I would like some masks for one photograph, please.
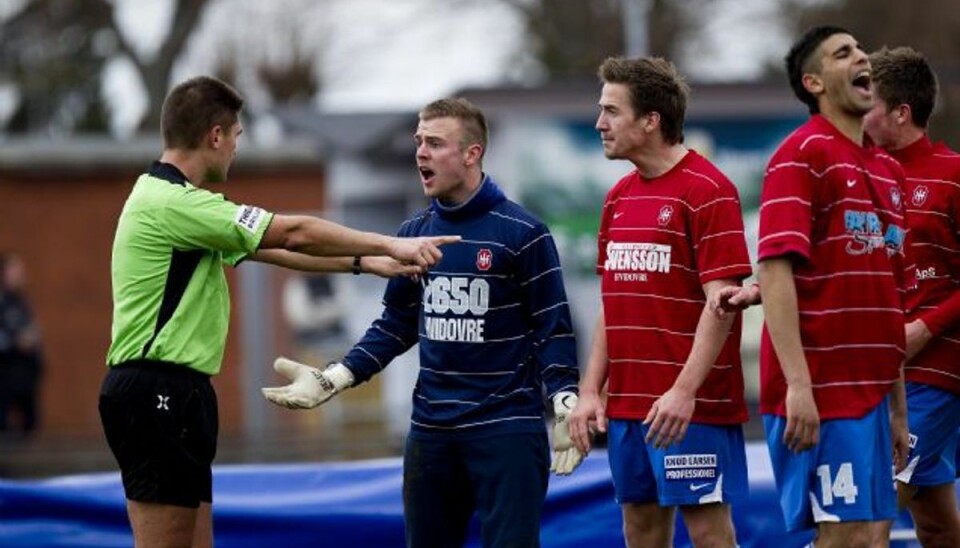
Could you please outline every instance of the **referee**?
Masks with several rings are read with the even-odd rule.
[[[212,462],[217,446],[218,416],[216,396],[209,379],[220,371],[228,326],[230,301],[223,265],[235,266],[246,259],[312,272],[369,272],[383,276],[421,273],[442,257],[437,247],[458,237],[398,238],[357,231],[313,217],[276,215],[254,206],[235,204],[203,188],[209,183],[224,183],[242,130],[239,115],[244,100],[232,87],[212,77],[198,77],[177,85],[166,98],[162,112],[163,154],[135,183],[120,216],[114,240],[111,269],[113,300],[112,342],[107,355],[108,372],[101,388],[99,409],[104,432],[121,472],[136,547],[212,546]]]

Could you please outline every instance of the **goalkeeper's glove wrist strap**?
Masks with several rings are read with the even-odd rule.
[[[565,417],[571,413],[576,406],[578,401],[578,397],[577,394],[571,391],[561,391],[554,395],[553,400],[555,415],[559,417],[561,416]]]
[[[355,378],[351,370],[341,363],[337,362],[333,362],[324,369],[322,375],[329,385],[330,389],[321,380],[324,390],[331,392],[336,393],[353,386]]]

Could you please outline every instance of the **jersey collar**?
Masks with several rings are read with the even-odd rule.
[[[189,181],[182,171],[172,164],[158,161],[153,161],[148,170],[148,174],[152,177],[167,181],[174,184],[185,186]]]
[[[900,150],[892,151],[890,154],[897,160],[902,163],[909,162],[913,160],[926,158],[933,154],[934,150],[934,145],[926,134]]]
[[[453,220],[464,219],[479,216],[486,213],[492,209],[506,198],[501,190],[489,176],[484,175],[484,179],[475,194],[464,203],[453,206],[445,206],[436,199],[432,199],[431,208],[442,218]]]

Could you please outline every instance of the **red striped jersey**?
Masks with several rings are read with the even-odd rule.
[[[880,403],[898,378],[905,347],[903,306],[909,269],[903,254],[905,231],[903,174],[897,162],[870,143],[863,147],[851,141],[822,116],[816,115],[790,135],[774,154],[766,171],[761,196],[758,260],[791,257],[797,294],[801,339],[821,419],[858,418]],[[761,341],[761,412],[785,416],[786,383],[766,326]]]
[[[960,155],[940,143],[934,144],[925,136],[912,144],[891,154],[901,163],[906,176],[906,189],[905,200],[908,213],[911,258],[916,262],[917,290],[908,293],[909,320],[922,319],[935,338],[930,341],[921,352],[905,365],[906,380],[932,385],[956,393],[960,393],[960,294],[957,287],[960,282],[960,192]]]
[[[601,289],[606,327],[608,362],[608,416],[615,419],[644,419],[654,401],[673,385],[689,354],[705,301],[702,285],[716,279],[743,279],[752,273],[744,237],[742,215],[736,188],[721,172],[696,152],[690,150],[678,164],[661,176],[646,180],[636,170],[621,179],[609,192],[601,216],[597,273],[602,276]],[[740,321],[738,317],[713,368],[697,393],[693,422],[720,424],[740,423],[747,420],[740,356]]]

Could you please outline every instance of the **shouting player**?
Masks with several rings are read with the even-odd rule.
[[[549,460],[548,442],[543,423],[542,384],[553,403],[556,416],[553,471],[567,475],[580,463],[581,455],[568,438],[565,419],[576,404],[578,373],[575,343],[558,255],[548,227],[507,197],[481,167],[487,143],[487,123],[482,112],[464,99],[441,99],[423,108],[415,135],[417,164],[425,194],[432,199],[430,207],[402,224],[400,235],[456,234],[463,237],[418,284],[406,278],[392,280],[385,291],[383,313],[342,361],[323,371],[280,359],[277,369],[294,382],[285,387],[263,389],[268,400],[291,408],[307,408],[319,405],[338,392],[372,377],[413,345],[420,343],[420,371],[414,394],[413,424],[404,450],[404,512],[408,547],[461,547],[466,539],[468,521],[475,511],[480,515],[484,547],[539,547],[540,518],[547,487]]]
[[[905,462],[907,446],[906,415],[901,368],[905,353],[903,301],[912,276],[904,258],[905,200],[903,174],[899,164],[864,138],[863,119],[872,106],[871,67],[867,55],[849,31],[830,26],[811,29],[794,44],[785,60],[792,90],[811,112],[811,118],[784,141],[770,160],[762,188],[759,248],[759,279],[765,322],[761,345],[761,408],[782,509],[788,530],[817,527],[817,547],[865,547],[870,545],[870,522],[891,520],[897,514],[892,472],[894,452],[899,467]]]

